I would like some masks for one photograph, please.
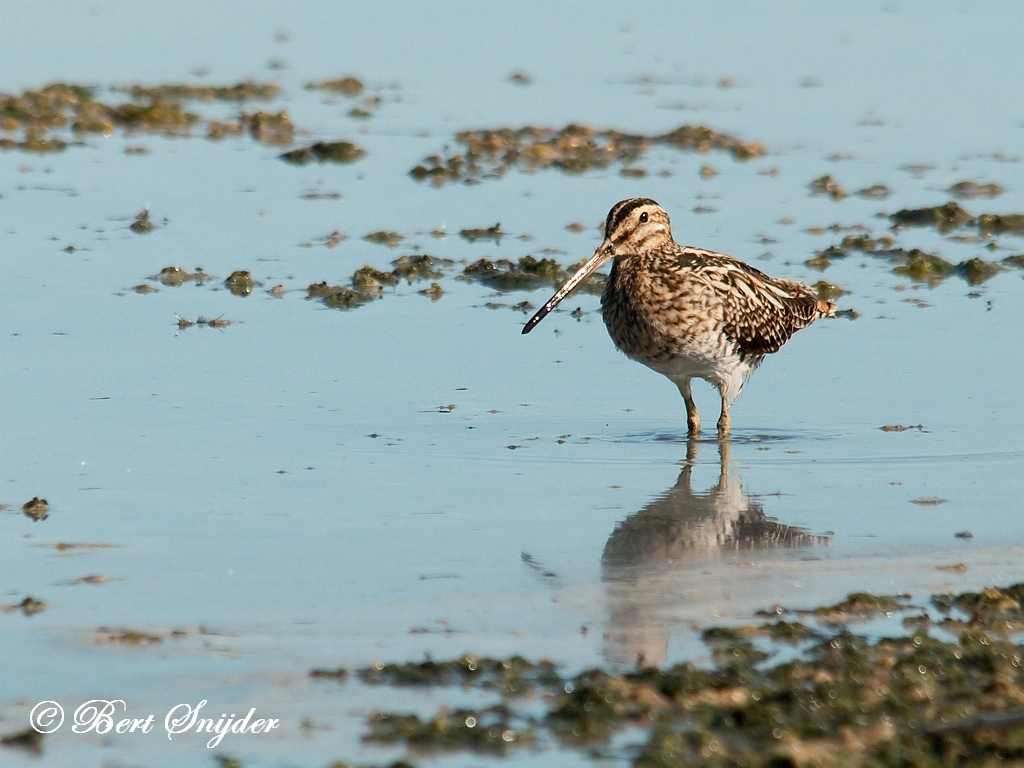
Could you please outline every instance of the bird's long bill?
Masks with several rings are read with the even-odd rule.
[[[603,248],[599,248],[591,258],[586,261],[576,273],[572,275],[523,327],[522,333],[527,334],[538,324],[565,298],[584,280],[604,264],[612,256]]]

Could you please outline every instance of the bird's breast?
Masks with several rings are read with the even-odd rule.
[[[717,302],[698,275],[684,267],[680,268],[675,260],[638,257],[615,262],[602,298],[602,312],[605,324],[615,345],[628,356],[649,365],[666,361],[674,357],[685,356],[705,359],[718,357],[729,352],[723,346],[727,341],[722,333],[723,317],[721,302]]]

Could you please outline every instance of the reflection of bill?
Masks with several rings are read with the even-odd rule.
[[[697,457],[697,442],[689,441],[687,459],[675,486],[618,525],[607,541],[602,558],[602,580],[606,583],[610,612],[605,652],[610,662],[658,664],[665,660],[669,635],[668,622],[663,615],[679,597],[671,582],[672,575],[732,552],[828,544],[830,537],[813,535],[799,528],[785,525],[766,516],[762,506],[743,492],[738,475],[730,477],[728,469],[728,442],[719,442],[720,474],[718,484],[702,494],[691,490],[691,473]]]

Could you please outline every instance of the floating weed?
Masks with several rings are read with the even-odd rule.
[[[994,183],[982,184],[969,180],[956,183],[949,187],[947,191],[951,196],[961,199],[990,198],[997,197],[1005,191],[999,185]]]
[[[330,285],[325,282],[310,285],[307,290],[307,298],[318,298],[331,308],[352,309],[382,296],[384,287],[397,285],[403,279],[409,284],[422,280],[438,278],[454,267],[455,261],[421,254],[403,256],[393,261],[391,271],[378,270],[368,265],[354,271],[351,281],[351,288],[338,285]],[[435,300],[443,294],[442,287],[435,282],[431,287],[421,292]]]
[[[333,191],[324,191],[312,190],[303,193],[300,197],[307,200],[336,200],[341,198],[341,193]]]
[[[968,592],[958,595],[939,595],[932,598],[932,605],[943,614],[952,614],[956,612],[965,615],[965,620],[959,621],[953,615],[943,624],[943,628],[954,628],[959,624],[961,629],[970,629],[996,632],[1000,634],[1015,634],[1024,631],[1024,583],[1019,583],[1004,588],[990,587],[978,592]]]
[[[436,186],[451,181],[477,182],[484,178],[499,178],[512,168],[519,167],[528,172],[548,168],[555,168],[570,173],[580,173],[592,169],[606,168],[617,163],[631,164],[638,160],[651,146],[660,145],[702,152],[718,149],[731,152],[736,159],[748,159],[762,155],[765,149],[757,143],[746,144],[735,138],[703,126],[683,126],[669,133],[651,136],[625,133],[576,125],[569,125],[561,129],[528,126],[518,129],[504,129],[467,131],[456,134],[455,141],[462,146],[462,151],[447,156],[435,155],[427,158],[409,172],[417,180],[430,179]]]
[[[225,101],[272,100],[280,94],[280,88],[274,83],[256,83],[250,79],[231,86],[200,86],[189,84],[167,84],[151,87],[136,85],[126,86],[115,89],[129,95],[134,99],[158,100],[163,99],[178,101],[192,100],[211,101],[217,100]]]
[[[102,574],[91,574],[82,577],[78,577],[64,582],[65,585],[76,585],[87,584],[97,586],[105,584],[112,579]]]
[[[241,135],[246,132],[246,127],[241,120],[231,122],[227,122],[215,120],[210,120],[207,125],[207,138],[214,141]]]
[[[436,282],[433,282],[428,288],[418,291],[419,294],[426,296],[434,302],[438,301],[444,293],[444,289]]]
[[[329,285],[325,282],[310,284],[307,290],[307,299],[320,299],[329,308],[346,310],[355,308],[373,300],[373,296],[339,285]]]
[[[393,286],[399,281],[394,272],[381,271],[367,265],[353,272],[352,287],[357,291],[376,296],[381,294],[385,285]]]
[[[951,201],[943,205],[919,209],[903,209],[889,216],[894,228],[913,226],[936,226],[940,232],[945,233],[966,224],[972,224],[977,221],[973,216],[956,203]]]
[[[278,86],[248,81],[231,86],[204,86],[172,84],[149,87],[134,84],[115,89],[129,95],[133,100],[117,103],[106,103],[95,99],[95,88],[57,82],[37,90],[28,90],[16,95],[0,95],[0,129],[24,132],[23,141],[4,138],[0,146],[38,153],[57,152],[69,145],[66,140],[46,136],[49,131],[70,129],[79,135],[89,133],[109,134],[117,129],[183,135],[203,119],[198,115],[185,111],[181,105],[186,101],[269,99],[278,94]],[[284,133],[279,126],[269,134],[260,129],[252,133],[259,139],[273,142],[291,138],[291,129]],[[264,113],[243,117],[230,132],[240,132],[266,120]],[[280,121],[284,113],[272,117]]]
[[[399,715],[382,712],[373,713],[368,722],[369,732],[364,738],[366,742],[385,744],[404,744],[411,749],[424,752],[447,751],[466,751],[503,755],[513,746],[525,746],[533,742],[532,727],[517,728],[512,725],[512,712],[503,704],[479,710],[442,708],[433,718],[422,720],[416,715]]]
[[[100,644],[117,644],[139,646],[163,643],[163,638],[157,635],[135,630],[125,629],[114,629],[101,627],[93,637],[93,642]]]
[[[551,666],[533,681],[547,709],[538,720],[517,711],[521,705],[536,711],[536,697],[524,706],[517,690],[498,705],[478,710],[441,708],[433,718],[378,712],[369,719],[367,741],[416,749],[504,754],[505,728],[515,734],[507,744],[530,743],[543,728],[565,746],[592,751],[628,728],[643,738],[632,765],[657,768],[691,765],[719,768],[739,765],[768,767],[817,765],[868,768],[891,765],[941,766],[988,766],[1024,760],[1024,646],[998,637],[1024,632],[1024,583],[1007,587],[933,596],[930,605],[945,618],[938,626],[905,596],[851,595],[842,603],[804,612],[822,628],[778,620],[758,627],[710,628],[702,635],[712,650],[712,664],[704,669],[687,662],[663,669],[647,667],[623,674],[594,668],[563,679]],[[363,683],[426,687],[440,685],[493,690],[495,666],[515,662],[527,677],[538,669],[518,657],[504,662],[467,656],[454,661],[395,665],[379,664],[358,673]],[[909,610],[908,635],[872,640],[837,626],[833,619],[867,618]],[[752,639],[774,650],[776,642],[788,644],[783,662],[773,661]],[[953,633],[953,640],[933,638],[927,633],[936,626]]]
[[[631,680],[599,670],[589,670],[568,681],[557,695],[545,719],[545,724],[562,743],[579,746],[607,742],[614,732],[632,723],[649,723],[653,716],[669,707],[669,701],[664,694],[648,682]]]
[[[828,623],[846,623],[852,621],[861,621],[883,615],[888,615],[908,608],[909,595],[874,595],[870,593],[852,593],[843,601],[834,605],[819,607],[810,612],[817,620]]]
[[[149,210],[147,207],[137,214],[129,228],[132,231],[138,234],[147,234],[155,227],[150,219],[149,214]]]
[[[282,145],[291,143],[294,136],[294,127],[286,110],[274,113],[260,111],[253,114],[243,113],[240,119],[241,126],[250,133],[251,137],[263,144],[274,145]]]
[[[507,234],[501,230],[500,222],[491,227],[464,229],[460,231],[460,237],[470,242],[475,242],[479,240],[493,240],[499,243],[501,238]]]
[[[231,294],[240,297],[246,297],[250,295],[255,287],[262,285],[260,281],[255,280],[251,273],[245,270],[236,270],[229,275],[224,284]]]
[[[501,659],[495,659],[468,654],[456,660],[439,662],[428,659],[422,662],[410,662],[402,664],[379,664],[357,671],[360,681],[372,685],[417,686],[447,686],[476,687],[488,690],[495,690],[507,696],[518,696],[529,695],[537,688],[547,688],[560,685],[562,679],[557,675],[555,664],[545,660],[535,663],[518,656]]]
[[[341,78],[319,81],[309,82],[305,87],[310,90],[322,90],[327,92],[341,94],[350,97],[354,97],[361,93],[364,87],[362,81],[353,76],[346,76]]]
[[[979,231],[984,235],[1008,233],[1020,235],[1024,235],[1024,214],[1008,214],[1004,215],[988,214],[982,214],[978,219]]]
[[[397,277],[405,279],[411,284],[414,280],[422,280],[442,277],[446,271],[454,267],[455,262],[450,259],[434,257],[425,254],[421,255],[407,255],[393,261],[392,264],[394,273]]]
[[[811,286],[816,291],[818,298],[827,301],[832,301],[850,293],[849,291],[843,289],[837,285],[823,280],[819,280]]]
[[[179,315],[175,315],[179,331],[194,326],[205,326],[213,328],[224,328],[231,324],[232,321],[222,317],[207,319],[200,315],[196,320],[189,320]]]
[[[22,511],[26,516],[30,518],[35,522],[45,520],[48,516],[49,506],[47,500],[38,497],[34,497],[22,505]]]
[[[972,285],[979,285],[1004,270],[1004,266],[996,262],[989,262],[976,257],[954,265],[936,255],[916,249],[907,250],[895,247],[893,238],[886,236],[875,238],[864,235],[846,235],[840,244],[819,251],[817,255],[805,262],[807,267],[824,271],[829,267],[833,260],[845,258],[852,252],[857,251],[876,258],[883,258],[895,264],[893,272],[920,282],[936,283],[953,275],[960,276]]]
[[[958,275],[962,277],[971,285],[978,285],[988,280],[996,274],[1007,268],[996,262],[988,262],[982,259],[975,257],[956,265],[955,270]]]
[[[142,104],[129,102],[115,107],[108,107],[100,112],[106,119],[89,118],[86,111],[71,125],[76,132],[97,132],[108,133],[115,126],[134,131],[157,132],[169,135],[187,135],[192,126],[200,121],[200,115],[185,111],[179,102],[161,99]]]
[[[20,603],[3,605],[0,609],[8,613],[16,611],[20,611],[26,616],[31,616],[46,610],[49,606],[44,602],[27,595]]]
[[[34,728],[31,727],[24,730],[0,737],[0,746],[22,749],[34,755],[40,755],[42,752],[42,747],[44,734]]]
[[[904,263],[894,267],[892,271],[897,274],[906,276],[915,281],[934,283],[939,281],[956,273],[956,266],[938,256],[915,249],[908,254]]]
[[[348,672],[345,668],[339,667],[334,669],[315,669],[310,671],[310,677],[317,680],[333,680],[339,683],[344,683],[348,678]]]
[[[1024,269],[1024,254],[1019,254],[1004,258],[1001,263],[1009,267],[1014,267],[1020,269]]]
[[[343,141],[335,142],[317,142],[306,147],[301,147],[282,154],[281,159],[293,164],[304,165],[314,161],[320,162],[351,163],[365,156],[365,150],[355,144]]]
[[[845,198],[846,193],[842,186],[830,175],[826,175],[810,182],[809,186],[812,195],[827,195],[837,202],[841,201]]]
[[[505,259],[494,261],[485,258],[469,264],[457,278],[483,284],[502,292],[533,289],[548,285],[555,285],[567,279],[583,263],[580,262],[565,269],[556,261],[548,258],[538,259],[528,255],[515,262]],[[601,293],[607,279],[605,275],[595,274],[581,284],[580,290],[586,293]]]
[[[385,245],[390,248],[394,248],[404,239],[403,235],[397,232],[385,230],[380,230],[369,233],[362,238],[365,241],[376,244]]]
[[[24,151],[44,154],[63,151],[69,144],[61,139],[48,139],[42,138],[35,134],[26,134],[25,139],[21,142],[5,137],[0,137],[0,148],[5,150],[20,149]]]
[[[82,549],[107,549],[118,548],[122,545],[105,543],[76,543],[60,541],[54,544],[44,543],[36,545],[43,547],[52,547],[59,552],[64,552],[69,550]]]
[[[176,287],[191,282],[201,285],[212,280],[212,276],[204,272],[201,267],[196,267],[195,272],[190,273],[181,267],[172,265],[164,268],[156,275],[149,278],[169,287]]]
[[[858,190],[855,194],[862,198],[875,199],[885,199],[892,194],[892,190],[887,186],[883,184],[876,184],[869,187]]]
[[[204,86],[185,84],[166,84],[154,86],[131,85],[118,87],[115,91],[128,95],[133,100],[117,104],[96,101],[94,88],[57,83],[38,90],[28,90],[17,96],[0,96],[0,127],[9,130],[22,130],[24,141],[0,140],[0,147],[37,152],[57,151],[68,145],[63,139],[46,137],[46,132],[69,129],[76,134],[102,133],[108,135],[118,128],[130,132],[151,132],[178,136],[189,135],[193,126],[203,121],[201,116],[183,109],[184,102],[271,100],[280,93],[277,85],[245,81],[234,85]],[[210,120],[207,124],[207,137],[216,139],[248,133],[256,140],[268,144],[286,144],[292,141],[294,128],[286,112],[271,113],[259,111],[255,113],[242,112],[235,121]],[[134,148],[126,148],[126,152],[136,153]]]

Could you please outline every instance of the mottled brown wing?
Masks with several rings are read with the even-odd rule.
[[[761,357],[778,351],[795,332],[807,326],[822,315],[820,302],[811,288],[795,281],[777,280],[738,260],[723,259],[707,264],[704,271],[724,300],[724,332],[738,347],[742,357]]]

